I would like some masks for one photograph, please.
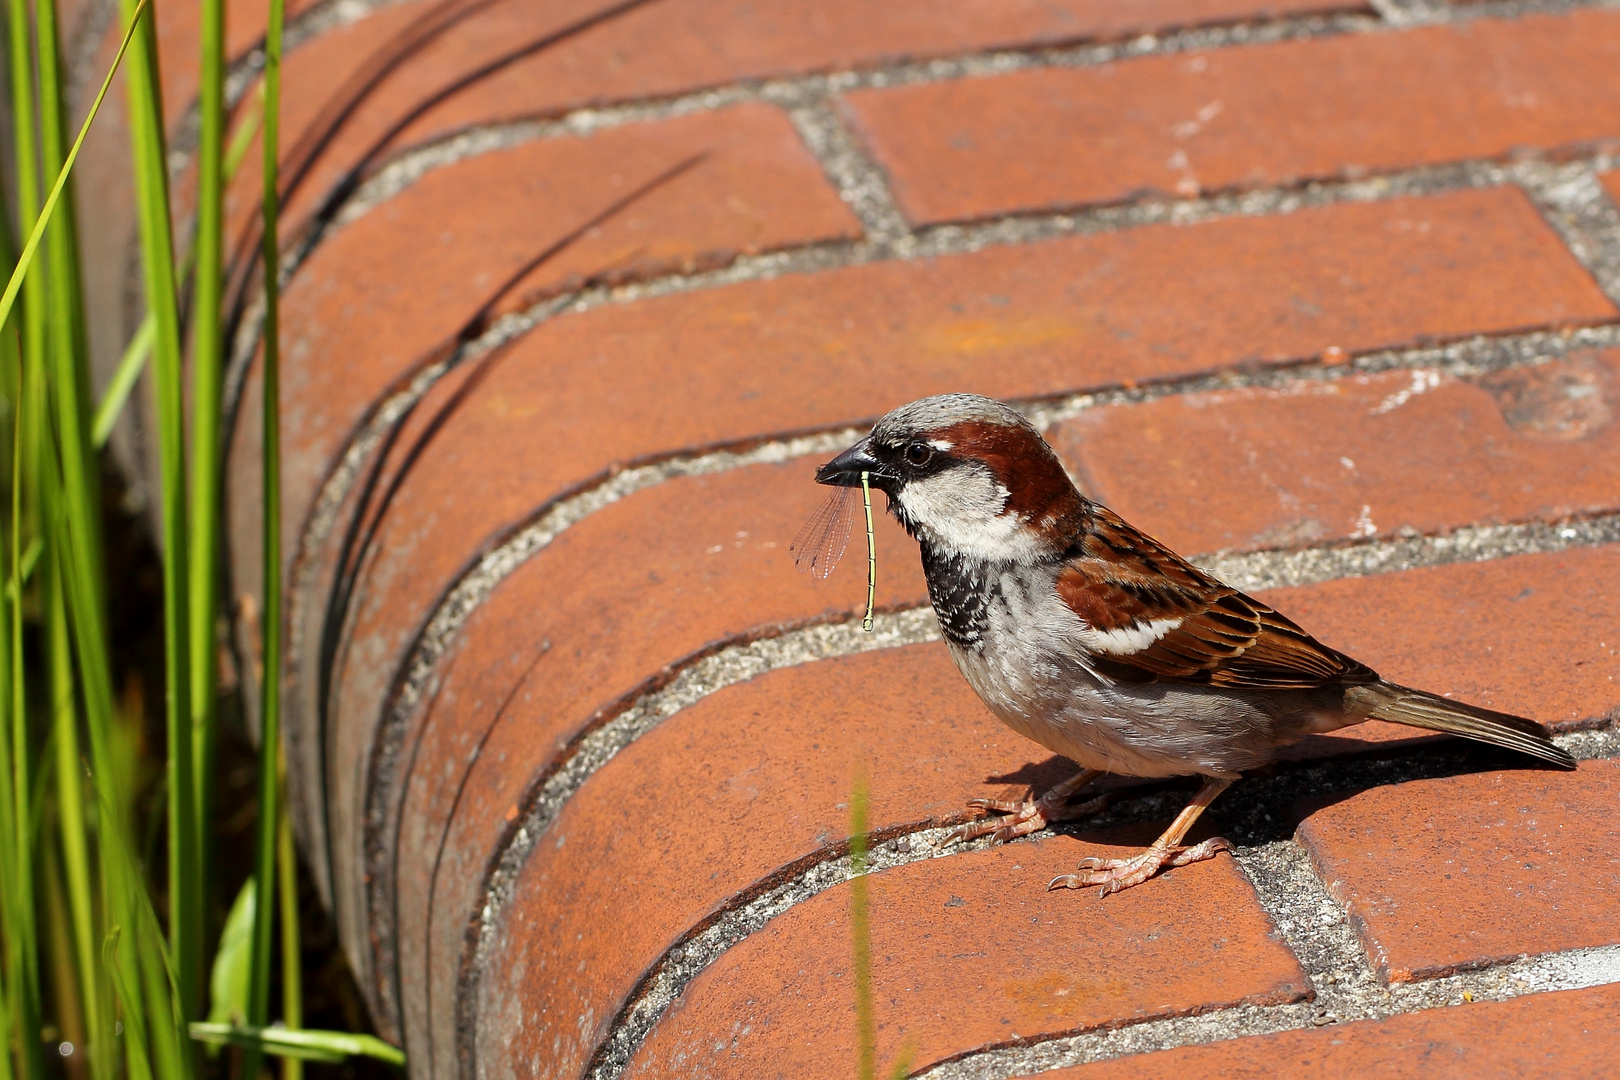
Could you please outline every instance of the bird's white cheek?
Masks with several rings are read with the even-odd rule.
[[[1044,549],[1038,537],[1017,514],[1002,513],[1008,497],[1007,489],[980,470],[955,468],[928,478],[907,483],[897,497],[906,514],[932,542],[952,553],[995,562],[1032,559]]]

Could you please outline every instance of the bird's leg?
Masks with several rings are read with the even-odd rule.
[[[1182,840],[1205,808],[1233,782],[1229,779],[1209,778],[1166,831],[1143,854],[1127,859],[1105,860],[1093,857],[1081,860],[1079,873],[1054,878],[1047,888],[1079,888],[1089,885],[1101,885],[1100,896],[1122,891],[1149,879],[1163,868],[1176,867],[1211,858],[1220,852],[1230,850],[1229,842],[1221,838],[1214,838],[1190,847],[1180,845]]]
[[[1082,769],[1078,774],[1050,789],[1038,800],[1017,801],[977,799],[969,800],[969,808],[1011,816],[1007,817],[988,817],[966,823],[947,836],[945,842],[970,841],[987,834],[993,834],[993,842],[1002,842],[1037,831],[1052,822],[1075,819],[1101,810],[1110,798],[1107,793],[1072,807],[1066,801],[1088,783],[1102,774],[1102,770]]]

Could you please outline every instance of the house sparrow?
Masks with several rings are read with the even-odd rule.
[[[1534,722],[1384,682],[1371,668],[1319,642],[1278,612],[1211,577],[1079,492],[1042,436],[1014,409],[980,395],[954,394],[925,398],[892,411],[864,438],[817,471],[819,484],[859,487],[863,473],[888,496],[890,511],[919,543],[930,599],[954,663],[990,710],[1013,730],[1082,765],[1081,773],[1036,800],[1022,803],[976,800],[970,806],[1011,816],[969,823],[955,836],[1007,839],[1098,809],[1101,799],[1070,807],[1068,799],[1102,772],[1152,778],[1198,774],[1206,779],[1193,800],[1146,852],[1128,859],[1085,859],[1078,873],[1056,878],[1049,888],[1101,885],[1101,896],[1129,888],[1168,868],[1207,859],[1230,846],[1221,838],[1186,847],[1181,842],[1203,809],[1243,772],[1267,764],[1289,742],[1376,718],[1513,748],[1569,769],[1574,760]]]

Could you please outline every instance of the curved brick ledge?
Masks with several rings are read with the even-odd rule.
[[[1181,0],[1118,4],[782,4],[759,9],[673,0],[533,6],[513,0],[303,6],[287,84],[286,364],[289,739],[300,837],[381,1030],[405,1044],[416,1076],[848,1073],[846,796],[857,757],[873,772],[881,1053],[916,1040],[916,1071],[941,1078],[1023,1075],[1145,1052],[1252,1062],[1309,1054],[1335,1023],[1366,1062],[1407,1038],[1468,1042],[1472,1028],[1443,1009],[1463,994],[1614,1051],[1580,1019],[1620,972],[1604,909],[1613,793],[1620,611],[1602,584],[1620,574],[1620,185],[1613,170],[1620,109],[1600,71],[1620,52],[1620,15],[1611,4],[1379,4]],[[1237,854],[1092,907],[1037,887],[1086,852],[1133,841],[1175,810],[1175,785],[1135,785],[1104,818],[1002,849],[931,847],[968,798],[1048,785],[1068,769],[996,725],[952,671],[935,638],[909,541],[883,522],[879,634],[858,632],[854,577],[819,584],[790,573],[785,545],[818,499],[808,468],[893,403],[943,389],[975,389],[1023,402],[1089,491],[1396,678],[1548,720],[1584,765],[1567,778],[1398,729],[1371,726],[1303,743],[1273,774],[1240,784],[1216,809]],[[1381,914],[1435,906],[1412,867],[1448,860],[1466,932],[1448,937]],[[85,156],[104,238],[129,236],[115,129]],[[243,277],[231,394],[237,417],[256,416],[256,302]],[[252,499],[230,499],[233,593],[258,589]],[[231,490],[256,491],[256,430],[232,431]],[[1527,861],[1544,868],[1516,920],[1489,905]],[[254,78],[254,27],[233,23],[234,95]],[[195,49],[183,12],[159,5],[166,57]],[[183,150],[190,72],[178,63],[165,90]],[[123,286],[118,241],[92,269],[102,296]],[[253,190],[245,178],[231,196],[237,238],[251,238]],[[1060,119],[1079,107],[1094,122],[1081,146]],[[1357,112],[1371,71],[1385,107]],[[1552,1063],[1578,1075],[1584,1047]]]

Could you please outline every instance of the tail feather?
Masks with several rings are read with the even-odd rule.
[[[1531,720],[1450,700],[1425,692],[1385,682],[1371,686],[1355,688],[1355,692],[1367,695],[1372,701],[1371,717],[1419,728],[1444,732],[1526,753],[1566,769],[1576,768],[1575,761],[1566,751],[1552,742],[1545,728]]]

